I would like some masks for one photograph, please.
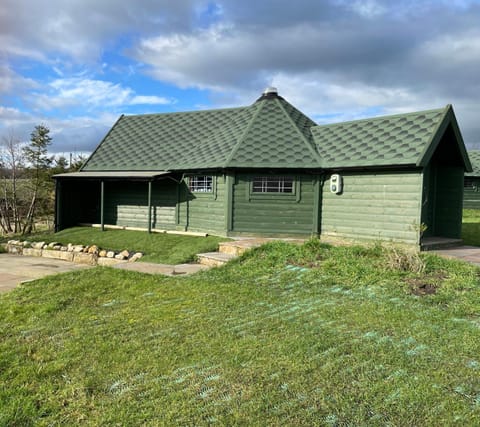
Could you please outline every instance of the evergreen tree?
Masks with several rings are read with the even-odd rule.
[[[39,193],[43,183],[46,187],[50,187],[48,169],[52,162],[52,158],[48,156],[48,147],[51,143],[52,139],[49,134],[50,130],[46,125],[37,125],[31,135],[29,146],[24,147],[23,152],[26,161],[29,167],[29,173],[31,181],[32,193],[30,205],[27,214],[23,230],[23,234],[27,234],[31,233],[34,227],[35,218],[37,207],[39,203]]]

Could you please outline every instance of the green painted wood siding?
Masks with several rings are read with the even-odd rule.
[[[106,224],[134,227],[148,228],[148,182],[105,182],[105,209],[104,216]],[[175,229],[175,214],[177,194],[176,189],[176,182],[164,180],[152,183],[152,228],[167,229]]]
[[[469,180],[473,182],[473,186],[464,187],[463,208],[468,209],[480,209],[480,178],[469,177]]]
[[[343,193],[338,195],[330,192],[329,175],[325,177],[322,194],[321,223],[321,234],[356,239],[368,239],[391,240],[418,244],[418,233],[415,224],[420,224],[422,176],[420,172],[386,173],[349,173],[341,174],[343,181]]]
[[[182,185],[179,196],[180,200],[178,207],[178,211],[179,227],[191,231],[206,232],[219,235],[226,235],[225,203],[226,195],[226,178],[221,174],[213,176],[213,181],[214,187],[212,193],[191,193],[187,188],[188,178]]]
[[[463,208],[468,209],[480,209],[480,189],[466,188],[465,187],[464,192]]]
[[[295,180],[295,194],[251,194],[251,182],[254,176],[261,176],[266,174],[238,174],[233,188],[232,227],[233,234],[237,233],[248,233],[260,235],[276,234],[283,235],[311,235],[314,231],[314,209],[315,205],[314,198],[314,189],[316,178],[309,175],[296,175],[287,173],[278,174],[284,176],[293,176]]]

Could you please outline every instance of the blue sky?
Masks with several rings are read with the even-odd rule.
[[[34,126],[41,123],[49,126],[53,138],[52,153],[91,152],[121,114],[155,113],[250,105],[266,86],[276,86],[280,94],[320,124],[367,117],[442,107],[449,103],[453,104],[465,141],[469,147],[480,149],[480,0],[423,0],[413,1],[355,0],[293,1],[275,0],[240,1],[162,0],[138,0],[134,2],[119,0],[3,0],[0,4],[0,137],[13,133],[21,140],[27,140]]]

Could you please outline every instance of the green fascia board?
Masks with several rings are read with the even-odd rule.
[[[472,168],[472,170],[466,173],[465,172],[465,176],[472,177],[480,177],[480,150],[469,150],[468,152],[468,156],[470,160]]]
[[[426,150],[431,144],[446,114],[447,108],[393,115],[313,127],[312,132],[321,159],[321,166],[326,169],[338,168],[417,165],[421,159],[425,158]],[[464,142],[460,139],[460,146]]]
[[[433,134],[430,141],[426,146],[416,162],[417,166],[425,167],[429,163],[439,144],[448,126],[451,125],[455,135],[455,140],[462,156],[465,171],[470,172],[472,171],[472,166],[468,155],[465,146],[453,109],[452,105],[448,104],[445,108],[444,114],[441,121],[440,121],[436,130]]]

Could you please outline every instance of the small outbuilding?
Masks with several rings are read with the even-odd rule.
[[[453,110],[450,105],[440,109],[320,126],[281,97],[274,88],[268,88],[255,103],[246,107],[178,113],[121,116],[78,173],[56,175],[56,230],[84,223],[154,230],[195,231],[227,236],[304,236],[316,235],[354,239],[381,239],[419,245],[428,237],[460,238],[462,214],[464,172],[471,172],[471,166]]]
[[[466,209],[480,209],[480,150],[470,150],[468,152],[469,158],[471,162],[472,167],[472,171],[465,173],[464,182],[464,200],[463,207]]]

